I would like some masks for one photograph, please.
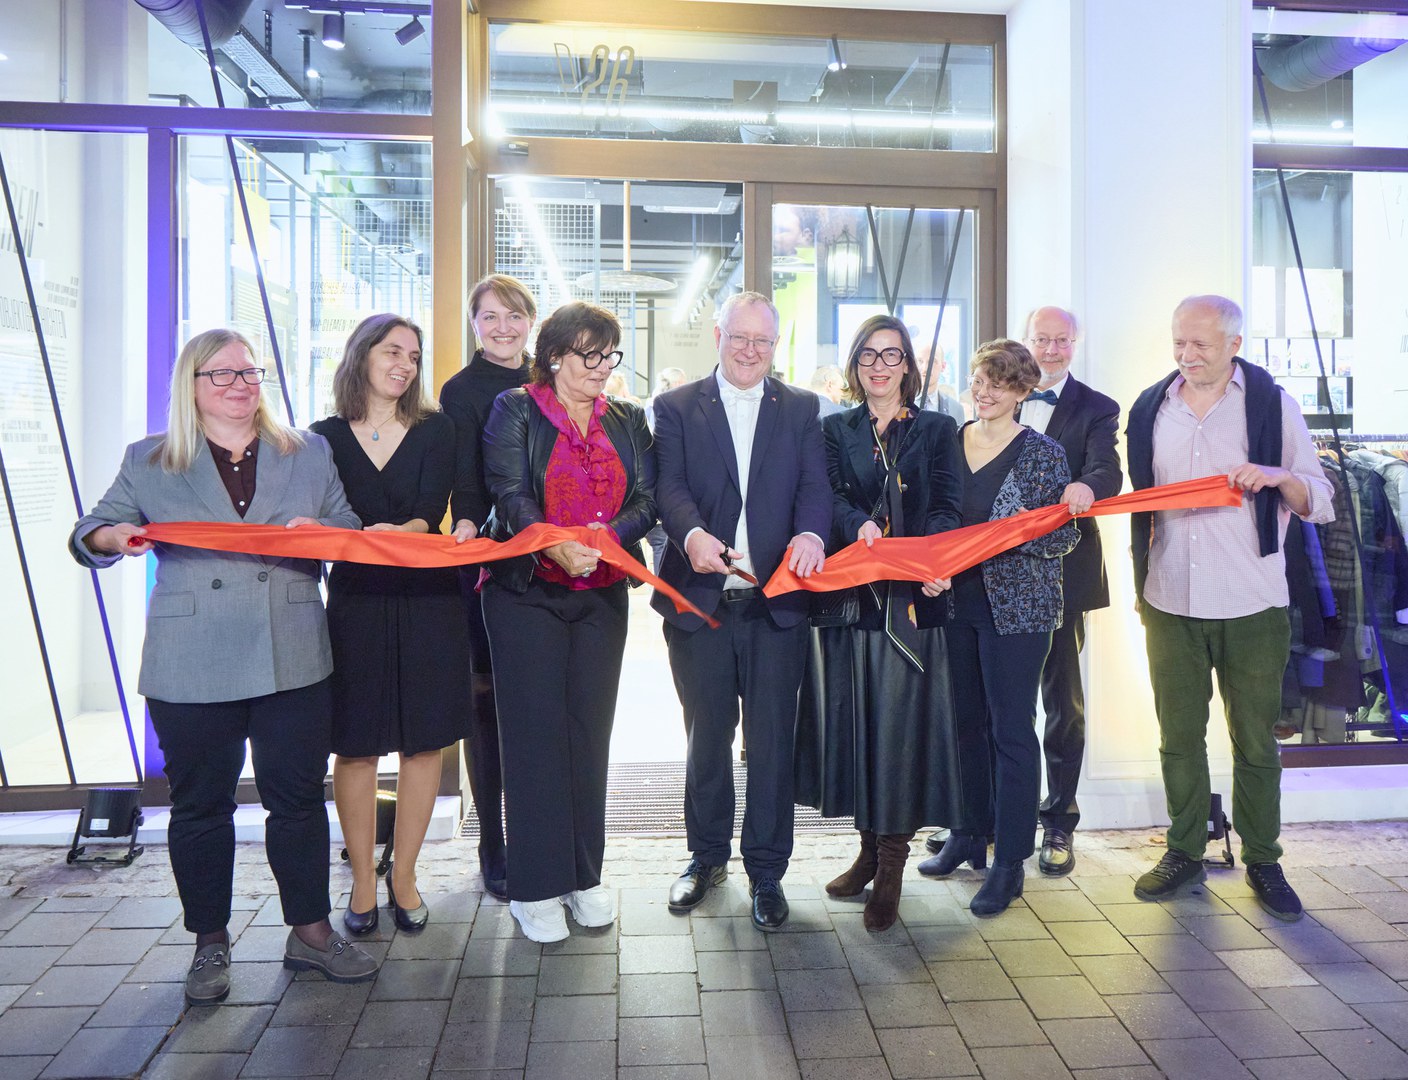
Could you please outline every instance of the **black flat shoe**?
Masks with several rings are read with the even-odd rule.
[[[789,908],[779,880],[764,878],[750,881],[750,894],[752,898],[751,918],[756,928],[764,932],[778,931],[788,918]]]
[[[502,845],[486,849],[482,841],[478,853],[481,874],[486,892],[500,900],[507,900],[506,861],[506,852]]]
[[[1041,873],[1048,876],[1063,876],[1070,873],[1075,866],[1074,838],[1072,833],[1053,827],[1047,827],[1044,831],[1038,862],[1038,868]]]
[[[388,907],[392,909],[394,922],[402,931],[415,932],[423,929],[428,922],[429,910],[423,899],[417,907],[411,909],[403,908],[397,903],[392,882],[394,864],[388,870],[386,877],[388,896]]]
[[[343,919],[345,927],[348,933],[355,936],[364,936],[372,933],[378,928],[379,920],[379,909],[375,905],[367,912],[359,913],[352,910],[349,903],[349,908],[344,912]]]
[[[934,877],[944,877],[953,873],[966,861],[975,870],[983,870],[987,864],[987,838],[961,835],[951,832],[937,855],[920,862],[917,868],[922,875]]]

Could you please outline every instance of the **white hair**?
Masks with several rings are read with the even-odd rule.
[[[764,305],[772,315],[775,325],[780,325],[780,318],[778,310],[770,298],[756,291],[743,291],[729,296],[718,308],[715,321],[722,327],[734,310],[745,305],[758,304]]]
[[[1240,335],[1243,323],[1243,312],[1239,305],[1230,299],[1216,294],[1186,296],[1176,307],[1174,317],[1191,308],[1200,308],[1212,311],[1217,317],[1220,329],[1226,338],[1230,339]]]

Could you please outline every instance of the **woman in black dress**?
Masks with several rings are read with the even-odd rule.
[[[441,750],[467,735],[469,647],[456,570],[385,567],[343,562],[335,564],[329,578],[328,620],[334,658],[334,795],[353,874],[353,886],[344,922],[352,934],[370,933],[378,922],[374,845],[378,757],[399,753],[393,867],[388,875],[388,905],[402,930],[421,929],[429,914],[416,886],[416,862],[434,807],[440,776]],[[353,331],[332,382],[336,414],[311,426],[329,442],[350,503],[369,531],[438,532],[454,476],[455,435],[452,422],[424,399],[420,328],[392,313],[368,317]]]
[[[800,701],[796,748],[798,802],[819,808],[825,816],[854,816],[861,848],[853,867],[825,886],[832,897],[857,896],[874,880],[862,921],[868,930],[883,931],[897,918],[903,871],[914,832],[923,825],[957,823],[959,804],[957,753],[943,624],[948,613],[947,579],[921,583],[883,582],[858,588],[859,621],[850,626],[818,627]],[[823,425],[834,504],[833,550],[886,536],[929,536],[958,526],[961,483],[956,423],[948,416],[916,407],[921,381],[908,331],[899,319],[876,315],[861,325],[851,347],[845,378],[860,406],[825,418]]]
[[[474,537],[486,522],[492,505],[483,467],[482,434],[496,396],[505,391],[521,387],[529,378],[527,346],[538,313],[533,296],[521,282],[507,275],[493,273],[476,284],[469,294],[470,318],[479,346],[467,366],[447,380],[441,389],[440,404],[455,425],[457,464],[451,504],[455,538],[459,543]],[[507,899],[506,854],[502,808],[503,784],[491,653],[478,589],[481,566],[461,567],[460,584],[468,621],[471,655],[472,725],[464,744],[464,757],[479,827],[478,858],[485,890],[500,899]]]
[[[995,835],[995,863],[969,906],[974,915],[996,916],[1023,892],[1024,860],[1033,853],[1040,794],[1040,746],[1035,730],[1037,693],[1053,630],[1062,624],[1061,558],[1075,547],[1080,535],[1073,520],[1053,531],[994,557],[954,578],[955,616],[948,633],[959,734],[965,826],[955,828],[939,854],[919,865],[920,872],[943,877],[966,860],[976,870],[986,866],[987,836]],[[1014,411],[1041,379],[1041,371],[1025,345],[1001,338],[980,346],[970,366],[976,420],[962,427],[964,491],[962,511],[964,527],[1058,503],[1071,475],[1060,444],[1017,423]]]

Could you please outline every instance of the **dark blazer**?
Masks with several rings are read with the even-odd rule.
[[[948,415],[932,411],[918,411],[904,440],[896,465],[901,483],[905,536],[925,536],[961,526],[962,472],[956,422]],[[851,544],[881,498],[881,476],[874,462],[874,447],[867,405],[863,405],[825,418],[822,424],[833,501],[834,521],[829,551],[835,552]],[[917,586],[913,591],[917,622],[923,628],[940,625],[948,616],[949,596],[926,597]]]
[[[655,400],[655,437],[659,471],[658,500],[661,520],[670,542],[662,560],[660,576],[705,612],[712,613],[719,604],[724,574],[696,574],[682,549],[686,537],[696,526],[727,543],[733,539],[743,506],[737,460],[715,373],[661,395]],[[749,555],[760,584],[765,584],[780,564],[791,537],[811,531],[824,541],[831,534],[832,498],[827,475],[817,395],[767,377],[756,426],[748,482]],[[770,617],[781,629],[799,624],[808,614],[810,601],[807,593],[799,591],[767,601]],[[696,615],[676,613],[672,603],[657,593],[651,604],[669,623],[691,631],[704,624]]]
[[[1091,488],[1097,501],[1118,495],[1124,479],[1116,443],[1120,408],[1117,402],[1070,377],[1052,411],[1045,434],[1059,444],[1065,452],[1072,480],[1082,482]],[[1064,611],[1072,614],[1107,607],[1110,602],[1108,584],[1096,518],[1084,518],[1075,522],[1080,534],[1080,543],[1063,561]]]
[[[149,596],[138,693],[163,701],[189,703],[236,701],[310,685],[330,675],[332,656],[319,583],[319,561],[213,551],[178,545],[156,544],[155,584]],[[92,553],[83,538],[102,525],[184,521],[283,525],[296,516],[312,517],[331,527],[358,529],[362,524],[349,505],[329,445],[322,436],[308,433],[305,444],[284,455],[266,441],[259,446],[255,493],[243,520],[235,510],[205,440],[200,439],[192,465],[185,473],[167,473],[155,458],[163,436],[150,436],[128,447],[116,480],[91,512],[78,521],[69,538],[69,551],[80,564],[92,568],[110,566],[124,557]],[[228,663],[217,659],[227,654],[238,658]]]
[[[545,475],[559,432],[524,389],[513,389],[498,395],[483,431],[483,459],[486,479],[495,502],[486,534],[501,542],[532,524],[544,521]],[[621,507],[607,525],[626,549],[636,545],[655,523],[656,468],[651,435],[641,406],[610,398],[600,421],[626,472],[627,488]],[[495,581],[516,592],[525,592],[533,575],[534,556],[485,563]]]
[[[994,626],[999,634],[1052,631],[1062,625],[1064,609],[1062,599],[1062,559],[1076,547],[1081,538],[1074,521],[1068,521],[1053,531],[981,563],[982,577],[992,611]],[[998,491],[989,520],[996,521],[1027,510],[1055,504],[1071,478],[1061,447],[1053,440],[1034,431],[1027,434],[1017,458]]]

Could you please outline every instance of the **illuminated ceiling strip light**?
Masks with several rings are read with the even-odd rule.
[[[701,108],[681,108],[638,106],[610,107],[560,102],[496,102],[490,105],[490,114],[496,119],[502,114],[593,117],[597,118],[616,117],[649,121],[695,120],[762,125],[772,123],[798,126],[851,127],[868,130],[890,129],[911,130],[992,131],[994,126],[991,119],[952,117],[932,117],[900,113],[855,112],[851,113],[796,109],[779,110],[774,118],[764,111],[714,110]]]
[[[701,255],[692,266],[684,288],[680,293],[672,315],[672,324],[679,325],[687,319],[709,277],[712,267],[712,261],[708,255]]]
[[[536,208],[536,202],[530,195],[527,184],[521,180],[514,180],[511,186],[529,230],[544,262],[546,274],[552,286],[557,289],[566,301],[572,298],[571,288],[556,257],[551,238]]]
[[[1289,143],[1293,144],[1306,143],[1352,143],[1354,136],[1353,129],[1283,127],[1278,125],[1274,130],[1274,142],[1279,143]],[[1265,125],[1255,125],[1252,130],[1253,141],[1272,142],[1272,133]]]

